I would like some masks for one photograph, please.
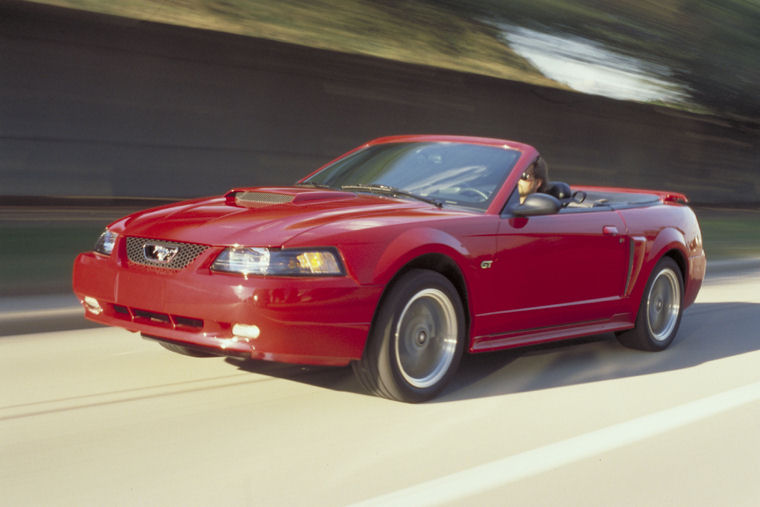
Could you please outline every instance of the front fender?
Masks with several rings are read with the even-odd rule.
[[[462,242],[452,235],[440,230],[426,227],[420,227],[407,230],[402,233],[391,241],[382,253],[376,265],[372,276],[374,283],[385,285],[407,264],[415,259],[428,254],[440,254],[451,258],[459,267],[464,274],[472,262],[473,254]]]

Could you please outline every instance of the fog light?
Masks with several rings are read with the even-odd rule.
[[[88,297],[84,297],[83,302],[86,309],[95,315],[100,315],[103,311],[103,309],[99,303],[95,298],[87,296]]]
[[[260,335],[260,329],[255,325],[235,324],[232,329],[233,335],[241,337],[253,339],[257,339]]]

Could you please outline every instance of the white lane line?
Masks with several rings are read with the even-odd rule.
[[[426,506],[462,500],[474,495],[593,456],[662,434],[669,431],[752,402],[760,401],[760,382],[758,382],[652,414],[634,419],[562,441],[449,475],[354,504],[358,506]]]

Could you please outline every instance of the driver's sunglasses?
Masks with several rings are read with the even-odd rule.
[[[523,172],[520,178],[522,180],[527,181],[531,181],[535,179],[535,175],[531,173],[526,171],[527,172]]]

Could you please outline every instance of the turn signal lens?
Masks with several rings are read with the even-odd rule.
[[[104,311],[98,300],[92,297],[86,296],[82,301],[86,309],[95,315],[99,315]]]
[[[235,324],[232,329],[233,335],[236,336],[251,339],[257,339],[260,335],[260,328],[255,325]]]
[[[296,258],[300,270],[305,273],[326,275],[333,274],[340,274],[341,270],[336,257],[332,252],[326,251],[312,251],[300,253]]]

